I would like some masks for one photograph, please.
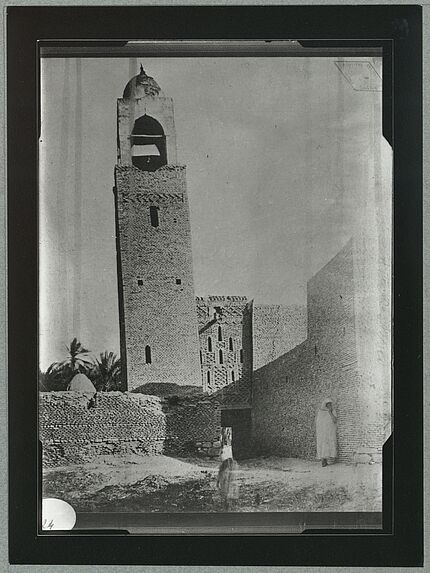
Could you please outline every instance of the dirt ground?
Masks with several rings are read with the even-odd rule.
[[[100,456],[96,461],[82,465],[72,465],[45,469],[43,479],[43,497],[56,497],[69,502],[79,512],[210,512],[225,511],[216,485],[219,462],[192,458],[180,459],[163,456],[147,456],[129,455],[124,457],[112,456]],[[350,465],[338,463],[324,468],[318,462],[286,458],[267,457],[241,461],[237,472],[238,496],[231,511],[241,512],[258,511],[382,511],[382,468],[380,464],[366,465]]]

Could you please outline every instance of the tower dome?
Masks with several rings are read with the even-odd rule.
[[[161,89],[157,82],[151,77],[146,74],[141,64],[140,69],[140,73],[132,78],[127,84],[124,90],[123,97],[125,99],[138,99],[147,96],[156,96],[160,94]]]

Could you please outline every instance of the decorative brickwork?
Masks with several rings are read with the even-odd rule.
[[[42,443],[45,465],[60,465],[64,463],[78,463],[91,459],[94,455],[133,452],[149,454],[158,454],[162,452],[166,431],[166,424],[161,400],[157,397],[116,392],[98,393],[93,401],[93,395],[70,391],[66,392],[48,392],[40,394],[39,410],[40,438]]]
[[[253,377],[253,427],[254,441],[260,451],[292,457],[315,458],[316,453],[315,436],[315,417],[317,409],[322,399],[329,396],[333,398],[337,409],[339,458],[348,461],[355,461],[358,451],[374,446],[376,454],[381,452],[385,423],[383,417],[368,418],[367,407],[369,401],[373,402],[378,411],[382,412],[382,404],[373,380],[362,376],[357,355],[356,290],[354,280],[354,242],[350,241],[343,250],[308,282],[308,337],[302,344],[255,371]]]
[[[115,392],[97,393],[94,401],[93,394],[69,392],[48,392],[40,393],[40,439],[42,443],[44,466],[64,465],[70,463],[82,463],[103,454],[135,453],[153,455],[164,453],[178,455],[191,452],[203,455],[215,456],[219,454],[219,441],[221,429],[219,404],[215,398],[195,397],[162,398],[140,394]]]
[[[197,307],[200,341],[201,370],[203,389],[210,394],[215,393],[222,404],[226,405],[241,404],[245,406],[250,406],[250,395],[252,368],[252,339],[251,306],[246,297],[236,296],[211,296],[197,299]]]

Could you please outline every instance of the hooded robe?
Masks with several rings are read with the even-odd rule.
[[[327,407],[327,404],[333,400],[327,398],[323,400],[317,413],[316,420],[316,432],[317,454],[317,459],[337,458],[337,453],[336,423],[333,420]],[[334,416],[336,417],[336,413],[334,409],[332,411]]]

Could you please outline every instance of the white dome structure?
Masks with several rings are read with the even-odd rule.
[[[85,393],[96,393],[96,390],[94,386],[87,376],[81,373],[79,373],[74,376],[69,384],[68,391],[75,391]]]

